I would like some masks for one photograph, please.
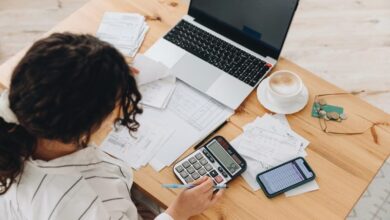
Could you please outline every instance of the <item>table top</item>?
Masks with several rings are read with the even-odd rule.
[[[311,105],[316,94],[342,92],[342,90],[316,76],[304,69],[285,59],[281,58],[273,71],[284,69],[296,72],[302,78],[310,93],[309,104],[300,112],[287,117],[292,129],[310,141],[310,145],[306,150],[308,154],[306,158],[317,175],[317,179],[320,189],[316,191],[293,197],[280,196],[273,199],[268,199],[261,190],[254,193],[241,176],[232,182],[219,203],[194,219],[341,219],[346,217],[390,153],[390,128],[382,126],[377,126],[378,143],[375,143],[369,130],[361,135],[350,136],[325,134],[320,128],[318,119],[311,117]],[[186,13],[188,6],[178,0],[92,0],[47,33],[70,31],[78,33],[86,33],[95,34],[102,17],[104,11],[135,12],[146,16],[150,29],[140,50],[141,54],[148,49],[153,43],[177,23],[180,18]],[[332,129],[341,129],[345,131],[355,131],[367,129],[372,123],[390,121],[389,115],[352,95],[329,98],[331,104],[343,106],[350,118],[342,123],[333,123]],[[169,205],[177,195],[179,191],[162,188],[160,184],[178,182],[169,166],[158,173],[148,166],[134,172],[135,185],[165,207]],[[257,101],[256,93],[252,92],[224,127],[217,134],[231,140],[240,134],[244,125],[267,112]],[[0,81],[4,86],[8,86],[12,70],[27,49],[24,49],[0,66]],[[110,126],[105,126],[93,137],[98,144],[105,137]],[[181,158],[193,152],[191,147]]]

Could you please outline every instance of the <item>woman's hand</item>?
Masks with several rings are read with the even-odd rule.
[[[178,220],[185,220],[192,216],[197,215],[201,213],[213,205],[219,200],[223,193],[223,190],[219,190],[216,194],[213,194],[213,189],[214,183],[210,177],[203,177],[192,183],[197,185],[193,188],[185,190],[181,192],[174,202],[170,205],[166,211],[166,213],[170,215],[173,219]]]
[[[133,76],[135,76],[139,74],[139,70],[133,67],[130,67],[131,72]]]

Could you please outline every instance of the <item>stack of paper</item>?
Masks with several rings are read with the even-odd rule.
[[[132,13],[128,13],[106,12],[104,15],[98,30],[97,33],[97,37],[102,40],[110,43],[125,55],[134,56],[137,52],[142,43],[147,32],[149,28],[145,20],[144,16],[137,14]]]
[[[176,83],[176,88],[166,109],[162,109],[152,108],[145,106],[144,111],[137,119],[140,123],[140,127],[133,138],[129,133],[127,128],[112,131],[102,144],[102,149],[111,154],[129,163],[131,167],[137,169],[148,163],[158,172],[165,167],[170,165],[192,145],[201,140],[231,116],[235,112],[221,104],[178,80]]]
[[[141,104],[142,104],[161,109],[165,109],[175,89],[176,77],[171,75],[167,67],[161,63],[138,53],[133,62],[133,66],[140,71],[136,76],[137,83],[142,96]]]
[[[305,148],[308,146],[309,142],[305,139],[293,131],[291,129],[284,115],[273,115],[265,114],[262,118],[257,118],[252,122],[246,125],[243,129],[244,130],[243,134],[236,138],[231,143],[240,154],[246,159],[248,167],[246,172],[243,173],[243,177],[247,182],[255,191],[261,188],[256,181],[256,176],[257,174],[282,163],[300,156],[302,157],[306,156]],[[296,195],[301,193],[318,189],[318,186],[315,180],[285,193],[288,196]]]
[[[153,158],[150,162],[150,164],[155,170],[159,171],[165,167],[170,165],[192,145],[201,140],[221,124],[227,120],[234,112],[234,111],[195,89],[178,80],[176,82],[176,87],[171,99],[166,109],[163,110],[154,108],[145,107],[144,112],[139,118],[141,125],[150,122],[157,122],[164,125],[168,128],[174,129],[174,132],[166,143],[161,144],[160,150]]]
[[[150,161],[156,154],[160,149],[161,145],[165,143],[170,137],[174,131],[170,128],[154,123],[155,124],[143,124],[135,134],[130,135],[129,130],[125,127],[120,125],[113,129],[103,142],[101,145],[103,150],[112,155],[121,159],[129,164],[133,169],[138,169],[150,162]]]

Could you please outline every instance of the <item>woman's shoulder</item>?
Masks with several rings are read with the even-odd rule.
[[[33,173],[37,177],[33,179],[30,175],[23,175],[19,183],[13,185],[13,190],[9,192],[15,194],[8,197],[11,205],[9,207],[11,219],[31,219],[78,219],[82,216],[88,214],[92,214],[99,217],[94,219],[109,219],[109,212],[101,203],[98,192],[95,191],[82,176],[46,173]]]
[[[16,215],[25,216],[35,216],[31,219],[46,219],[51,216],[56,215],[61,215],[61,212],[69,211],[77,217],[90,206],[98,212],[106,209],[97,207],[102,205],[101,201],[109,197],[117,196],[112,194],[111,190],[121,192],[126,195],[131,187],[131,174],[129,169],[121,162],[99,150],[100,149],[92,148],[82,150],[72,155],[68,155],[63,158],[58,158],[52,161],[42,161],[30,160],[26,161],[23,173],[12,186],[5,196],[7,201],[9,202],[8,209]],[[101,185],[110,186],[110,193]]]
[[[71,201],[76,202],[87,202],[88,199],[96,197],[96,192],[88,186],[81,175],[76,173],[72,174],[54,173],[48,173],[43,170],[36,167],[27,162],[23,171],[23,172],[5,195],[10,204],[9,207],[15,213],[17,213],[21,216],[28,216],[28,219],[46,219],[51,215],[55,214],[56,210],[62,210],[63,206]]]
[[[88,147],[70,154],[50,161],[34,160],[30,160],[29,163],[42,171],[46,173],[65,174],[80,173],[85,176],[92,175],[106,175],[108,174],[125,178],[127,182],[132,182],[132,173],[131,169],[127,164],[122,161],[111,156],[104,152],[96,146],[90,146]]]

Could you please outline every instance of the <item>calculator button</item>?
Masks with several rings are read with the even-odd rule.
[[[206,174],[206,170],[203,168],[202,168],[198,170],[198,173],[202,176]]]
[[[210,162],[214,163],[215,161],[211,156],[207,158],[211,161]]]
[[[227,173],[223,171],[223,172],[220,173],[226,178],[228,177]]]
[[[204,166],[207,171],[209,171],[213,169],[213,167],[209,164],[207,164]]]
[[[214,177],[218,176],[218,173],[214,170],[213,169],[210,173],[211,176]]]
[[[223,180],[223,178],[219,175],[215,177],[214,176],[214,180],[218,183],[221,183]]]
[[[188,177],[184,179],[186,183],[190,183],[194,181],[189,175]]]
[[[204,165],[208,163],[206,159],[204,158],[200,160],[200,162],[203,166]]]
[[[200,162],[197,162],[193,164],[193,167],[198,170],[199,169],[202,167],[199,163]]]
[[[205,149],[204,148],[202,152],[205,154],[208,154],[208,151]]]
[[[203,155],[200,153],[198,153],[194,156],[197,157],[195,158],[199,160],[203,158]]]
[[[191,164],[187,161],[185,161],[182,165],[185,167],[183,168],[188,168],[190,165]]]
[[[175,170],[180,173],[181,172],[184,170],[183,166],[180,165],[176,167]]]
[[[195,170],[192,166],[188,168],[187,167],[187,171],[190,175],[191,174],[195,172]]]
[[[198,161],[193,157],[192,156],[189,160],[190,163],[193,164]]]
[[[218,167],[218,171],[223,172],[223,169],[220,167]]]
[[[186,178],[188,175],[188,173],[186,171],[182,171],[181,173],[180,171],[180,175],[182,178]]]
[[[198,179],[200,176],[196,171],[195,173],[194,173],[191,175],[194,180]]]

